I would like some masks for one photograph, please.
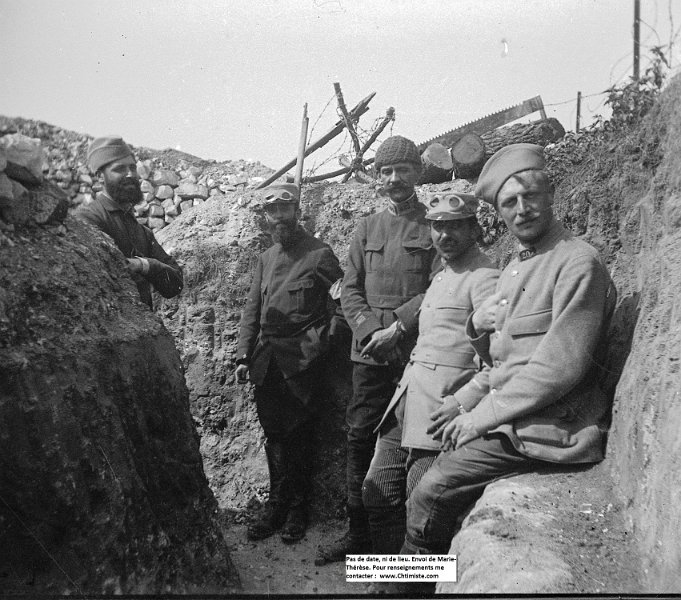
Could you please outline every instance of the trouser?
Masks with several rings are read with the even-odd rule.
[[[295,376],[293,381],[285,379],[275,360],[272,358],[262,385],[256,386],[254,394],[258,416],[266,438],[266,450],[270,475],[270,501],[289,504],[291,507],[306,506],[311,489],[313,464],[316,453],[314,438],[314,420],[317,410],[319,395],[319,371],[315,366]]]
[[[407,502],[407,531],[402,554],[447,554],[459,516],[480,496],[487,485],[496,480],[552,464],[520,454],[513,446],[507,436],[500,434],[487,434],[456,449],[441,453],[413,491]]]
[[[393,411],[386,419],[379,433],[374,454],[363,485],[363,502],[368,515],[373,553],[378,554],[398,554],[403,544],[406,530],[406,500],[438,455],[439,451],[401,447],[402,429]]]
[[[379,366],[353,363],[353,395],[347,406],[346,413],[346,422],[348,427],[347,442],[347,484],[348,506],[349,510],[361,510],[363,505],[362,500],[362,486],[372,458],[377,437],[374,430],[380,421],[398,383],[402,370],[402,366]]]

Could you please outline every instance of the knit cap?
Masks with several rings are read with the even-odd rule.
[[[385,140],[379,147],[375,156],[375,168],[378,173],[382,166],[405,162],[421,165],[421,159],[416,145],[410,140],[401,136],[392,136]]]
[[[475,195],[496,206],[496,198],[499,191],[506,181],[514,174],[528,170],[543,170],[546,165],[542,147],[535,144],[519,143],[506,146],[495,153],[485,164],[478,179]]]
[[[108,164],[116,160],[119,160],[133,155],[133,151],[121,137],[113,136],[106,136],[94,139],[89,146],[87,154],[87,162],[91,171],[95,173]]]

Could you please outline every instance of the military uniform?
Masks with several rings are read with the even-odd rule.
[[[144,275],[136,273],[132,274],[142,301],[153,309],[151,285],[165,298],[171,298],[179,294],[183,287],[183,279],[182,270],[174,259],[168,255],[158,243],[152,231],[138,222],[132,214],[132,207],[127,211],[105,193],[99,193],[93,201],[77,210],[75,216],[108,234],[126,258],[141,257],[147,259],[149,267],[148,273]]]
[[[479,334],[469,318],[466,331],[485,367],[454,395],[468,412],[458,418],[462,428],[480,434],[459,447],[440,454],[414,490],[407,503],[407,532],[402,552],[408,554],[443,553],[448,550],[457,519],[491,481],[529,470],[544,469],[551,465],[595,462],[603,458],[604,435],[609,405],[599,383],[599,371],[604,355],[608,325],[615,305],[616,294],[608,272],[594,247],[576,238],[552,217],[553,194],[546,183],[534,184],[532,177],[545,176],[542,148],[534,145],[520,144],[505,147],[489,160],[479,179],[477,192],[496,206],[497,196],[511,176],[518,174],[500,201],[506,224],[546,222],[546,229],[538,230],[534,240],[521,243],[517,257],[504,269],[498,281],[493,331]]]
[[[343,274],[337,259],[329,246],[298,227],[295,242],[286,248],[277,243],[259,257],[252,284],[242,315],[237,353],[237,363],[248,364],[250,379],[255,385],[255,398],[259,419],[266,437],[266,451],[270,473],[270,499],[294,508],[306,506],[310,487],[313,450],[312,441],[312,424],[320,396],[320,363],[328,349],[328,290]]]
[[[353,363],[353,397],[347,408],[348,440],[348,504],[350,509],[362,507],[362,484],[373,454],[376,437],[375,430],[395,389],[405,364],[383,363],[362,355],[362,349],[375,331],[386,328],[399,318],[409,333],[400,340],[400,350],[406,358],[415,345],[417,314],[433,270],[436,253],[433,247],[428,223],[425,219],[426,208],[414,197],[400,204],[391,203],[389,208],[361,221],[351,244],[341,295],[341,306],[353,333],[351,356]]]

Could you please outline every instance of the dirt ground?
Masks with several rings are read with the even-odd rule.
[[[643,579],[642,567],[638,559],[636,542],[619,503],[612,490],[607,462],[590,469],[526,475],[523,483],[549,490],[531,500],[532,508],[555,516],[539,539],[532,539],[529,532],[517,531],[504,535],[503,527],[499,524],[495,535],[505,537],[520,558],[515,568],[531,571],[534,565],[529,564],[525,548],[529,543],[561,558],[570,568],[570,580],[558,589],[546,588],[545,593],[574,594],[644,593],[640,583]],[[292,545],[283,544],[278,535],[258,542],[247,541],[245,524],[233,523],[229,525],[226,536],[231,557],[241,579],[244,593],[274,595],[370,594],[369,584],[345,581],[345,562],[315,566],[314,557],[319,543],[342,535],[345,525],[341,520],[313,523],[302,542]],[[496,581],[513,578],[513,573],[494,572]]]

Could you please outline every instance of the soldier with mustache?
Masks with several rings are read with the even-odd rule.
[[[179,294],[183,287],[183,273],[177,262],[164,251],[149,228],[139,223],[133,213],[133,206],[143,200],[134,156],[131,147],[119,137],[111,136],[97,138],[90,144],[87,155],[87,162],[90,169],[99,178],[104,188],[91,203],[81,207],[76,211],[75,216],[99,229],[111,237],[126,259],[127,268],[137,286],[141,301],[153,309],[151,286],[165,298],[171,298]]]
[[[387,208],[360,221],[350,246],[348,264],[342,286],[341,303],[345,317],[352,330],[353,395],[346,408],[347,436],[347,511],[349,519],[349,529],[340,539],[320,545],[315,561],[317,565],[344,560],[347,554],[359,554],[372,551],[367,512],[362,501],[362,485],[374,452],[376,437],[375,430],[394,392],[410,353],[416,341],[417,327],[417,313],[435,266],[436,253],[430,236],[430,227],[425,218],[426,208],[418,199],[414,188],[422,169],[420,155],[414,142],[401,136],[392,136],[380,145],[375,156],[375,166],[383,193],[390,200]]]
[[[484,366],[473,378],[453,395],[463,409],[446,423],[442,431],[443,450],[412,492],[407,503],[407,530],[401,554],[447,554],[458,519],[481,494],[488,484],[500,478],[532,470],[553,469],[560,465],[594,463],[603,459],[609,409],[608,399],[601,386],[608,327],[617,295],[607,269],[596,249],[571,234],[556,218],[553,211],[554,190],[548,176],[542,147],[531,144],[513,144],[500,149],[486,164],[478,180],[476,194],[493,205],[517,241],[517,256],[502,270],[495,292],[468,317],[466,334]],[[414,584],[383,586],[392,592],[418,591]]]

